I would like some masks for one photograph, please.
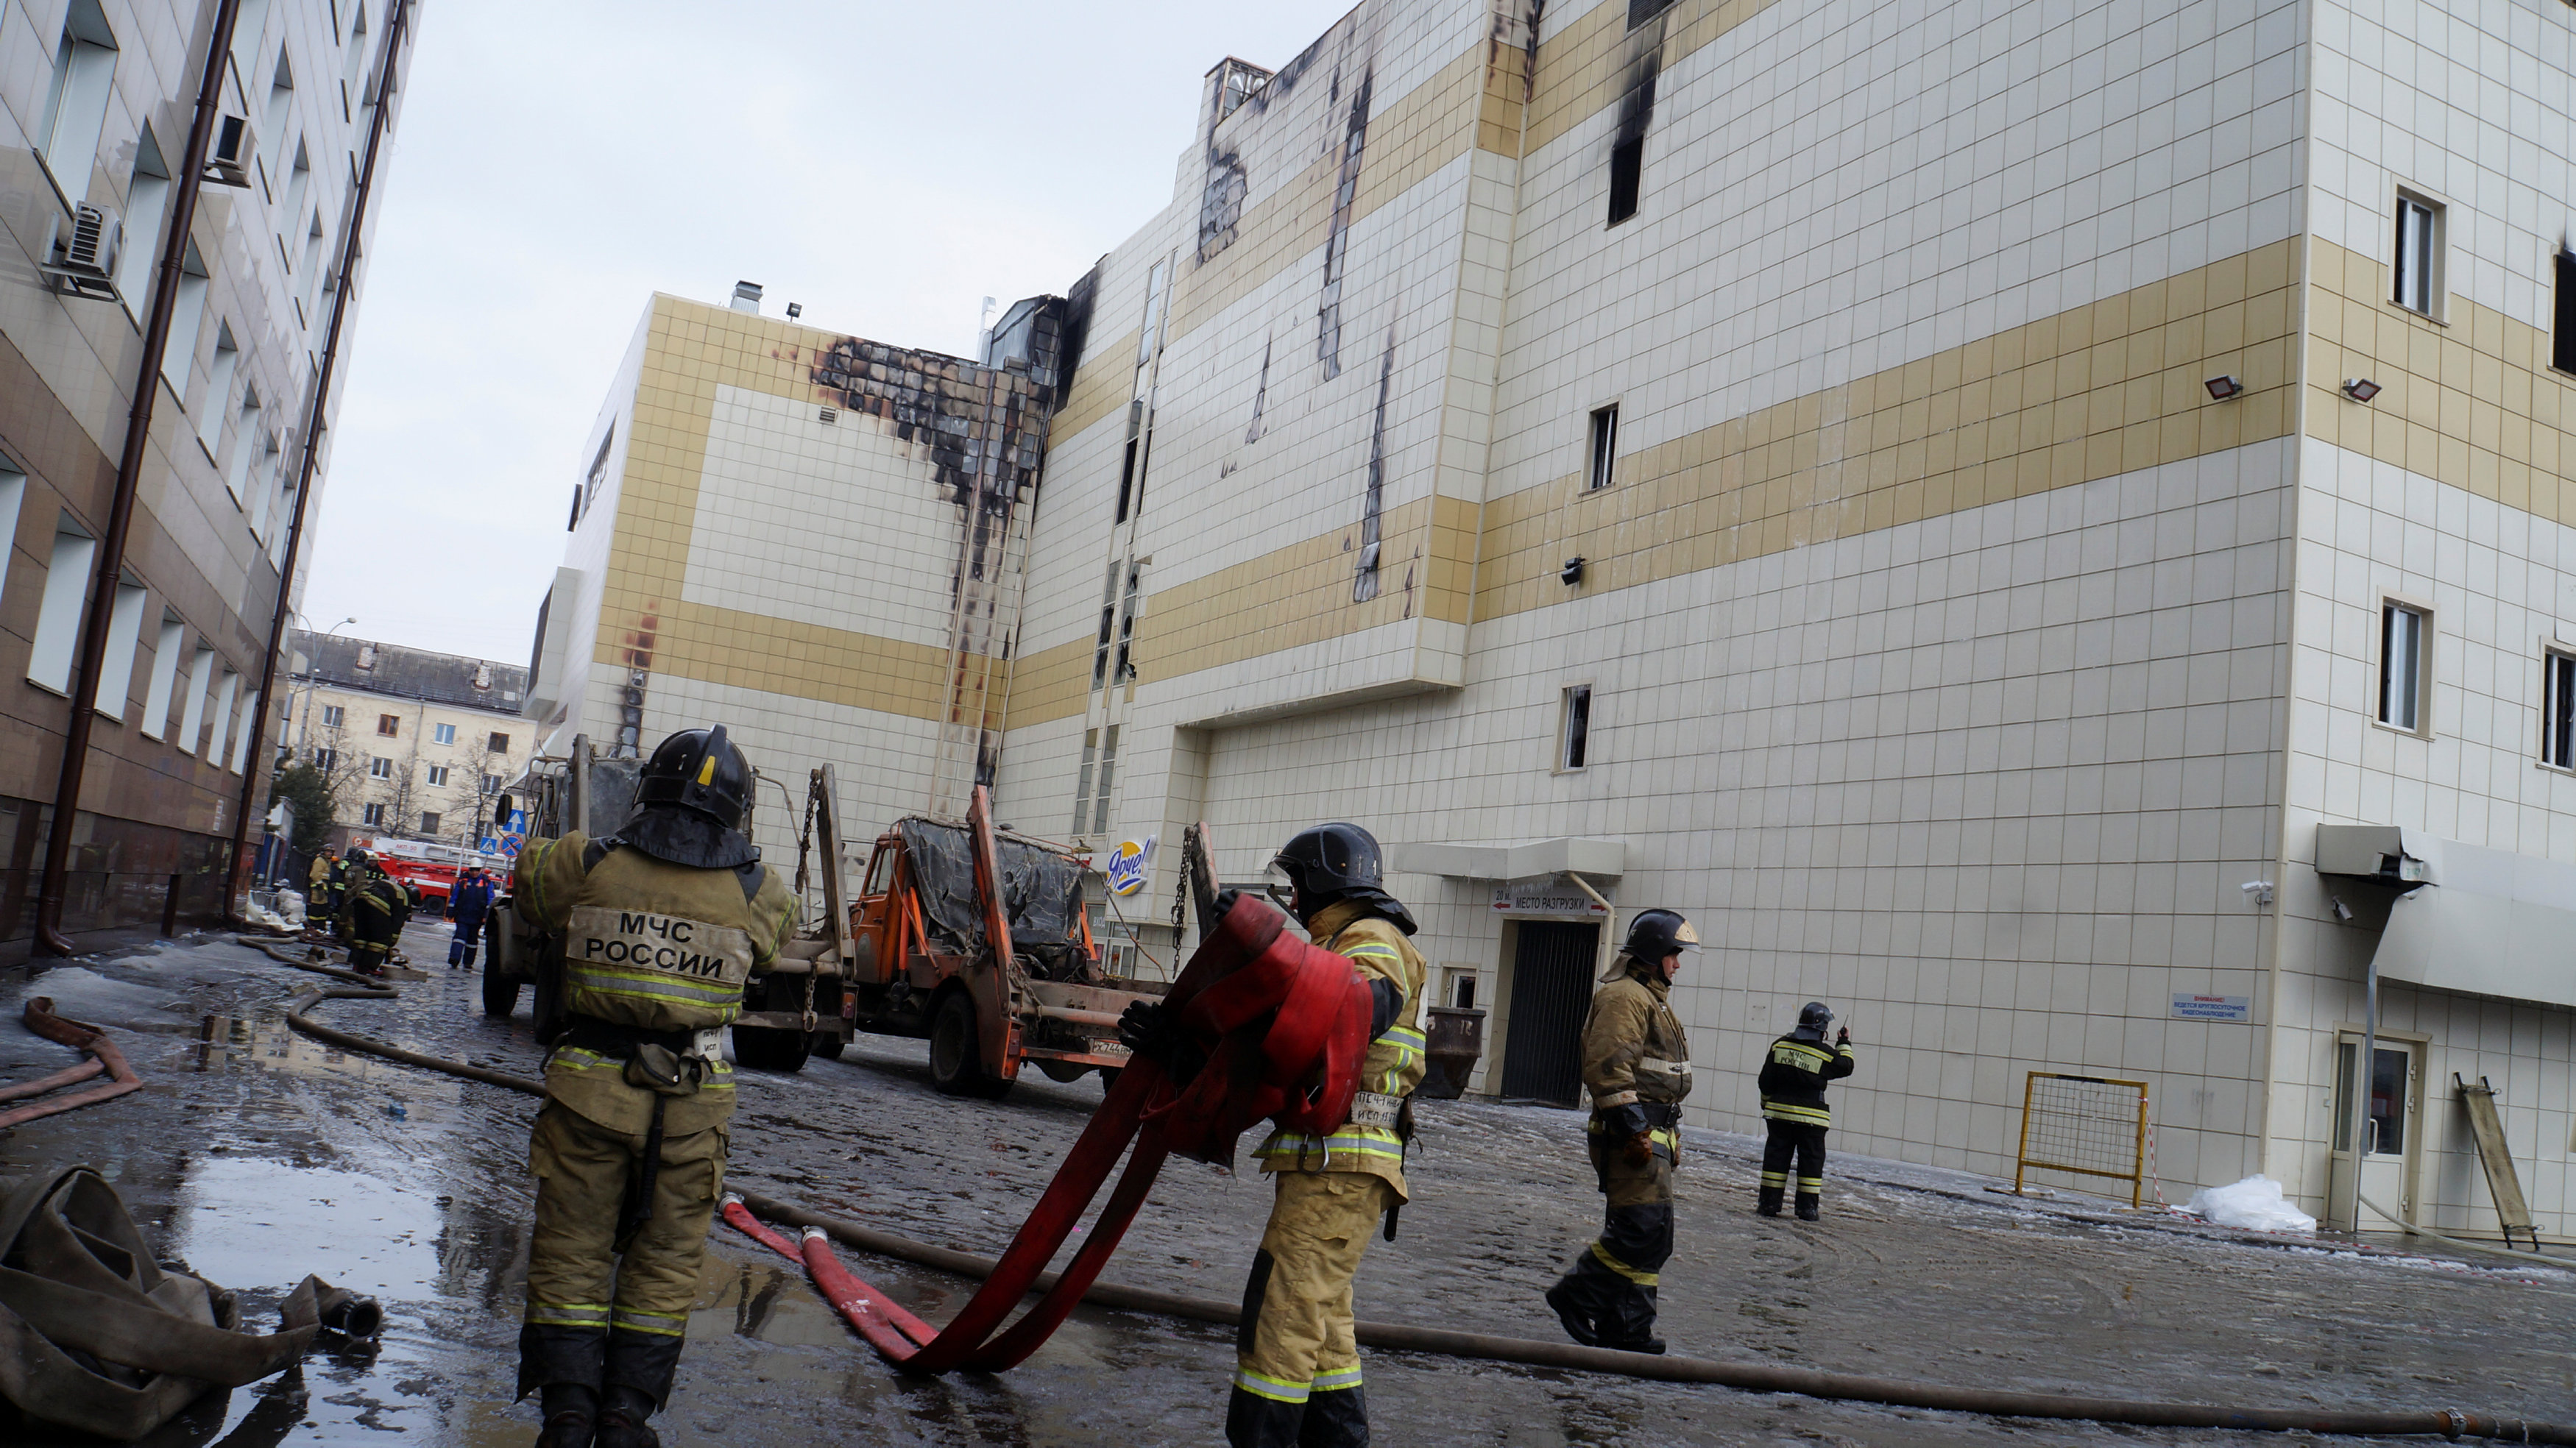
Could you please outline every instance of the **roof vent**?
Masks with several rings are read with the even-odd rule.
[[[731,310],[759,314],[763,289],[761,285],[747,281],[737,281],[733,291]]]

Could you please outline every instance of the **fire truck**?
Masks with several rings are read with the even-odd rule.
[[[352,840],[352,847],[365,849],[394,881],[419,889],[424,912],[442,911],[457,879],[468,865],[480,865],[485,871],[506,877],[510,867],[510,858],[442,843],[362,836]]]

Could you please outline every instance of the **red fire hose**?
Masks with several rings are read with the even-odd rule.
[[[1213,1050],[1186,1089],[1177,1089],[1159,1064],[1141,1056],[1121,1073],[991,1275],[955,1319],[935,1333],[848,1272],[819,1233],[808,1233],[800,1253],[761,1226],[736,1198],[723,1207],[726,1221],[806,1267],[826,1296],[884,1356],[914,1372],[1006,1371],[1040,1347],[1083,1298],[1121,1241],[1171,1151],[1229,1161],[1242,1130],[1267,1115],[1292,1125],[1336,1124],[1347,1115],[1366,1041],[1370,1000],[1347,961],[1297,938],[1277,912],[1245,896],[1219,921],[1164,999],[1164,1009]],[[1127,1165],[1083,1244],[1036,1305],[997,1337],[996,1331],[1052,1260],[1123,1154]],[[1320,1066],[1320,1085],[1300,1086]]]

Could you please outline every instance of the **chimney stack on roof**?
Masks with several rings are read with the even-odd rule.
[[[733,310],[755,314],[759,313],[763,289],[761,285],[748,281],[736,281],[730,306]]]

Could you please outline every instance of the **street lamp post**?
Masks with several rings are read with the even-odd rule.
[[[289,752],[290,761],[303,751],[309,726],[312,700],[312,693],[319,686],[312,673],[312,664],[308,659],[308,670],[303,692],[305,696],[302,712],[298,718],[296,738]],[[341,620],[324,633],[323,638],[335,635],[339,629],[359,621],[352,615]],[[304,617],[298,612],[295,616]]]

